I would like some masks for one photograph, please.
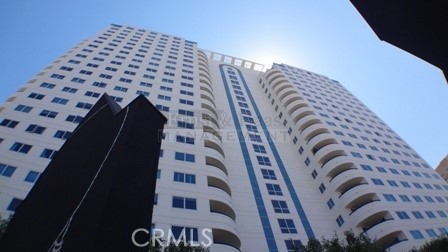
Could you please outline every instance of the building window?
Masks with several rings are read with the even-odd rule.
[[[156,108],[160,111],[170,112],[169,111],[169,107],[167,106],[162,105],[158,104],[157,103]]]
[[[422,214],[418,211],[412,211],[412,213],[416,219],[423,219],[424,218]]]
[[[404,202],[411,202],[411,201],[407,195],[399,195],[400,199]]]
[[[374,184],[377,185],[383,186],[384,184],[381,179],[375,179],[373,178],[371,179]]]
[[[57,116],[58,112],[47,110],[42,110],[42,112],[38,115],[45,117],[51,118],[55,118]]]
[[[173,196],[172,207],[177,208],[188,209],[195,210],[197,209],[196,200],[197,199]]]
[[[294,223],[292,219],[278,219],[278,224],[279,222],[280,229],[282,233],[297,233],[297,231]]]
[[[178,112],[178,114],[182,115],[193,116],[194,116],[194,112],[192,111],[181,109],[179,109]]]
[[[25,131],[31,133],[42,134],[46,128],[38,125],[32,124],[30,125],[29,125]]]
[[[191,137],[187,137],[178,135],[176,137],[176,142],[187,143],[185,144],[190,144],[194,145],[195,141],[195,139]]]
[[[190,162],[195,162],[195,155],[193,154],[183,153],[179,152],[175,152],[175,160]]]
[[[344,223],[344,220],[341,215],[339,215],[336,220],[337,223],[340,228]]]
[[[262,156],[256,156],[257,158],[258,164],[267,166],[271,166],[271,163],[268,157]]]
[[[183,99],[179,99],[179,103],[182,104],[190,105],[194,105],[194,102],[189,100]]]
[[[410,232],[412,236],[415,240],[424,239],[424,237],[422,233],[418,230],[410,230]]]
[[[1,163],[0,164],[0,175],[7,177],[11,177],[15,171],[16,169],[16,167],[8,165]]]
[[[169,101],[171,100],[171,97],[170,96],[162,95],[158,95],[158,99]]]
[[[273,200],[271,201],[275,212],[278,213],[290,213],[290,212],[287,205],[286,201],[278,200]]]
[[[29,172],[25,178],[24,181],[32,183],[34,183],[37,179],[40,173],[38,172],[33,171],[29,171]]]
[[[324,184],[322,182],[319,187],[319,191],[322,193],[326,190],[326,188]]]
[[[264,146],[256,144],[253,144],[254,151],[258,153],[266,153],[266,150]]]
[[[436,232],[432,229],[428,229],[424,230],[426,231],[429,237],[433,238],[437,237],[437,236]]]
[[[55,133],[54,137],[57,138],[64,140],[68,139],[71,135],[73,133],[69,131],[65,131],[59,130]]]
[[[305,160],[306,167],[307,166],[309,166],[310,162],[311,162],[309,158],[307,157]]]
[[[64,92],[72,93],[76,93],[78,89],[69,87],[65,87],[61,90]]]
[[[53,159],[54,157],[57,153],[57,151],[55,150],[48,149],[44,149],[40,156],[40,157],[49,159]]]
[[[194,124],[180,121],[178,121],[177,124],[178,127],[183,128],[192,129],[194,128]]]
[[[251,132],[258,132],[258,130],[256,126],[252,125],[246,125],[247,130]]]
[[[45,96],[42,94],[34,93],[30,93],[28,97],[33,99],[42,100]]]
[[[44,82],[39,86],[41,87],[51,89],[52,89],[57,85],[50,83]]]
[[[29,113],[32,109],[32,107],[24,105],[18,105],[15,109],[15,110],[20,112]]]
[[[65,105],[66,103],[67,105],[68,99],[61,98],[57,97],[56,97],[54,98],[53,98],[51,102],[53,103]]]
[[[11,151],[19,152],[20,153],[27,154],[32,147],[31,145],[26,144],[18,142],[15,142],[10,148]]]
[[[425,211],[425,213],[428,217],[429,218],[436,218],[435,214],[431,211]]]
[[[272,195],[277,195],[281,196],[283,195],[280,187],[278,184],[266,184],[267,189],[269,194]]]
[[[9,119],[4,119],[0,124],[0,126],[2,126],[10,128],[15,128],[19,122],[18,121],[14,121]]]
[[[386,201],[395,202],[397,201],[395,197],[391,194],[383,194],[383,195],[386,200]]]
[[[89,103],[83,102],[78,102],[76,106],[76,107],[84,109],[91,109],[93,106],[94,105]]]
[[[266,169],[261,169],[262,174],[264,179],[275,180],[276,180],[276,176],[274,170]]]
[[[68,117],[67,115],[66,121],[73,122],[73,123],[77,123],[81,122],[84,118],[81,116],[69,115]]]
[[[333,200],[330,198],[327,202],[327,207],[328,205],[329,209],[332,209],[334,205],[335,205]]]
[[[396,213],[399,218],[402,219],[410,219],[409,215],[404,211],[397,211]]]
[[[287,249],[287,252],[291,252],[302,251],[303,246],[300,240],[299,240],[287,239],[289,240],[285,240],[285,244]]]
[[[258,142],[262,142],[261,137],[258,135],[253,134],[249,134],[249,137],[251,141]]]
[[[115,86],[114,89],[115,91],[126,92],[128,91],[128,88],[119,86]]]
[[[318,175],[318,174],[316,170],[314,169],[312,173],[311,174],[314,180]]]
[[[191,184],[195,184],[195,175],[193,174],[182,173],[178,172],[174,172],[174,181],[179,182],[187,183]]]
[[[7,208],[7,210],[11,211],[15,211],[16,208],[20,205],[23,200],[15,198],[13,198]]]

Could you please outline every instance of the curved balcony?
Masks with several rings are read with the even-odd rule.
[[[322,123],[320,119],[313,113],[314,114],[309,114],[304,116],[297,121],[296,125],[298,129],[299,132],[301,132],[308,127],[313,124]]]
[[[322,138],[320,137],[328,132],[323,132],[314,136],[309,140],[307,144],[310,146],[313,154],[314,156],[318,152],[323,148],[330,145],[335,144],[337,145],[338,144],[336,140],[332,138]],[[319,139],[319,141],[316,141],[316,139]],[[313,144],[309,144],[311,143],[311,140]]]
[[[217,120],[218,116],[216,110],[212,107],[211,106],[209,103],[210,102],[205,101],[207,102],[202,102],[201,104],[201,108],[208,110],[214,115]]]
[[[199,76],[201,79],[201,77],[206,79],[210,84],[211,87],[212,85],[211,84],[212,82],[209,76],[208,76],[202,72],[199,72]]]
[[[285,110],[291,117],[292,119],[292,114],[297,110],[304,107],[309,107],[305,101],[299,97],[297,96],[293,96],[288,99],[288,100],[283,103],[284,108],[285,106]]]
[[[330,144],[323,147],[319,150],[316,152],[315,157],[320,165],[321,164],[328,162],[328,160],[330,160],[338,156],[344,156],[345,154],[345,152],[344,151],[340,149],[338,144]]]
[[[204,93],[201,93],[200,98],[201,96],[202,101],[200,102],[204,102],[204,100],[208,101],[216,111],[216,105],[214,101],[211,97]]]
[[[289,81],[284,77],[280,77],[278,78],[273,82],[272,83],[271,87],[274,92],[276,90],[278,86],[288,85],[289,83]]]
[[[354,177],[356,178],[352,178],[346,181],[341,179],[342,180],[335,181],[335,184],[334,184],[336,187],[335,191],[340,193],[340,194],[339,198],[341,198],[343,195],[351,190],[360,186],[366,185],[368,184],[364,177]],[[342,184],[339,183],[343,182],[342,183]]]
[[[288,89],[285,89],[279,92],[278,96],[281,102],[284,98],[284,97],[288,96],[288,97],[292,94],[297,94],[297,89],[296,91],[295,87],[293,91],[291,88],[286,88]]]
[[[325,169],[327,173],[326,176],[329,176],[329,173],[334,169],[340,167],[338,166],[344,163],[348,163],[353,164],[347,157],[348,156],[339,156],[332,159],[327,161],[327,162],[322,164],[322,166],[321,166],[324,171]]]
[[[218,123],[214,117],[206,113],[202,113],[201,118],[203,119],[202,121],[202,125],[205,125],[218,129],[220,128],[218,124]]]
[[[206,53],[201,50],[196,51],[198,52],[198,56],[202,56],[203,58],[207,60],[208,57],[206,56],[208,55],[204,54]]]
[[[202,84],[204,84],[208,86],[212,89],[213,89],[211,82],[210,82],[205,78],[199,78],[199,82]]]
[[[357,224],[357,227],[363,230],[363,234],[368,232],[372,234],[376,235],[372,237],[379,237],[378,234],[378,230],[371,230],[375,227],[387,221],[389,221],[394,220],[391,214],[386,210],[379,210],[379,211],[367,217],[361,221]]]
[[[332,134],[328,133],[322,133],[315,136],[308,141],[308,146],[310,146],[312,150],[315,149],[317,150],[318,149],[330,143],[336,143],[336,140],[334,139]]]
[[[211,76],[209,71],[208,69],[203,67],[204,64],[200,65],[199,66],[199,71],[200,73],[205,75],[209,80],[211,80]]]
[[[342,176],[347,175],[344,173],[352,171],[353,172],[357,172],[358,169],[357,168],[353,166],[354,167],[349,167],[346,169],[342,169],[337,172],[337,173],[335,172],[332,178],[331,176],[329,181],[330,183],[335,179],[339,177],[337,176]]]
[[[200,68],[198,69],[204,68],[202,69],[207,69],[208,74],[210,75],[210,73],[208,69],[208,62],[204,63],[204,61],[199,61],[198,64]]]
[[[211,90],[209,86],[204,85],[200,85],[201,94],[202,93],[206,93],[211,97],[214,99],[214,95],[212,90]]]
[[[213,243],[216,244],[228,245],[240,251],[241,243],[240,238],[239,240],[238,236],[233,233],[226,230],[214,228],[212,229],[213,237]]]
[[[280,70],[276,69],[269,69],[265,74],[265,78],[269,83],[270,81],[271,76],[275,75],[273,74],[278,74],[282,75],[282,72]]]
[[[212,244],[210,247],[210,251],[228,252],[241,252],[240,250],[234,247],[228,245],[222,244]]]
[[[292,93],[285,96],[281,102],[280,100],[280,103],[284,103],[294,97],[296,97],[303,100],[303,99],[300,95],[300,93],[296,92],[294,93]]]
[[[210,208],[210,212],[222,214],[230,218],[234,221],[236,220],[236,215],[233,209],[227,204],[226,203],[215,200],[210,199],[209,202]]]
[[[353,188],[352,189],[352,190],[347,191],[342,195],[340,195],[339,200],[340,203],[341,201],[341,205],[345,205],[351,201],[355,198],[361,195],[368,193],[372,193],[372,187],[367,183],[363,183]]]
[[[204,139],[204,147],[213,149],[218,152],[225,158],[225,155],[223,150],[220,145],[215,142],[214,142],[210,140]]]
[[[350,215],[351,219],[353,222],[351,223],[359,223],[361,219],[362,220],[366,218],[366,216],[370,216],[380,211],[387,211],[390,207],[385,204],[378,199],[371,199],[370,201],[364,202],[364,205],[361,205],[351,211]]]
[[[299,120],[308,115],[315,115],[315,114],[310,108],[306,106],[307,107],[301,107],[292,112],[291,116],[293,124],[296,125]]]
[[[198,57],[198,61],[204,63],[204,64],[208,64],[208,61],[200,57]]]
[[[379,199],[376,193],[374,192],[369,192],[358,196],[345,205],[345,209],[346,208],[353,212],[361,206],[365,205],[365,204],[370,202],[375,199]]]
[[[223,172],[224,172],[225,175],[228,176],[228,172],[226,167],[223,163],[223,162],[213,157],[207,156],[205,156],[206,161],[206,165],[212,166],[215,167]]]
[[[277,80],[281,78],[284,79],[285,79],[285,76],[280,72],[281,73],[276,73],[269,77],[271,78],[267,79],[267,83],[272,87],[272,86]]]
[[[281,91],[285,91],[285,92],[289,90],[294,92],[297,93],[297,91],[295,87],[293,86],[288,82],[282,82],[282,83],[276,86],[273,90],[276,96],[279,97],[283,94],[284,96],[284,92]],[[281,100],[280,98],[279,100]]]
[[[309,139],[310,140],[315,136],[324,133],[329,133],[328,129],[326,128],[324,124],[318,123],[314,124],[312,124],[302,130],[301,134],[306,142],[309,143]]]
[[[212,187],[217,188],[225,192],[231,197],[231,190],[229,186],[226,181],[223,180],[213,176],[207,176],[207,183],[209,187]]]
[[[206,104],[207,105],[215,111],[216,114],[216,107],[214,103],[214,102],[209,99],[203,98],[202,96],[204,95],[201,95],[201,99],[202,97],[201,102],[202,104]]]
[[[212,108],[208,106],[207,107],[207,103],[206,105],[205,103],[203,108],[202,105],[201,103],[201,108],[202,108],[204,109],[200,111],[204,114],[208,116],[208,117],[212,117],[216,123],[216,124],[220,125],[216,122],[218,122],[218,119],[216,111]]]
[[[378,243],[387,251],[403,251],[407,249],[407,246],[406,248],[398,249],[399,245],[397,244],[401,244],[401,243],[409,240],[407,238],[403,231],[399,230],[401,231],[395,231],[388,234],[384,236],[379,240],[377,240],[377,244]]]
[[[210,157],[220,161],[223,165],[225,161],[225,159],[223,155],[219,150],[219,148],[212,148],[206,147],[203,149],[202,154],[204,154],[208,157]],[[208,144],[212,145],[212,141],[204,140],[204,146],[205,146],[205,142],[208,141]],[[217,145],[213,146],[216,147],[216,146]]]
[[[204,132],[208,133],[213,135],[213,138],[218,138],[222,143],[222,137],[220,133],[214,128],[206,125],[202,125],[203,131]]]

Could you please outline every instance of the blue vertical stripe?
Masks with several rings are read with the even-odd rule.
[[[304,211],[301,203],[293,185],[291,181],[284,165],[281,159],[274,142],[271,137],[271,136],[256,104],[248,86],[240,70],[236,69],[242,81],[253,108],[255,111],[264,133],[280,170],[288,190],[291,197],[294,203],[296,209],[305,231],[308,238],[312,238],[315,239],[315,236],[310,224]]]
[[[226,93],[227,98],[230,106],[232,115],[237,133],[240,145],[244,159],[252,190],[256,203],[258,211],[263,228],[268,248],[270,252],[277,252],[278,250],[277,245],[275,240],[267,213],[255,173],[249,154],[247,146],[245,140],[237,114],[235,107],[230,91],[223,67],[226,66],[233,67],[231,68],[240,71],[232,66],[226,65],[220,65],[220,71],[221,75],[224,85]],[[240,72],[240,78],[244,78],[243,77]]]

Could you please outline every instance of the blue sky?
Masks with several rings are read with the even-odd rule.
[[[300,0],[256,1],[158,0],[135,1],[65,0],[21,0],[7,1],[0,1],[0,98],[1,102],[45,67],[80,41],[96,34],[111,23],[133,26],[177,35],[197,42],[200,48],[218,52],[266,64],[285,63],[325,75],[340,82],[376,113],[417,151],[430,165],[435,166],[448,152],[448,114],[447,110],[448,87],[440,70],[408,53],[379,40],[349,1],[310,1]]]

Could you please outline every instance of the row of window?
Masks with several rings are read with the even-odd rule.
[[[443,190],[441,185],[435,184],[423,183],[423,187],[421,184],[417,182],[399,181],[400,184],[405,188],[411,188],[411,184],[417,189],[423,189],[432,190],[436,189],[439,190]],[[385,184],[382,179],[375,178],[370,179],[372,180],[373,184],[380,186],[384,186]],[[399,187],[399,184],[394,180],[386,180],[387,184],[390,186],[395,187]],[[443,185],[444,190],[448,190],[448,185]]]
[[[243,115],[243,119],[246,124],[245,125],[248,132],[259,133],[258,128],[254,125],[255,121],[251,116],[251,113],[247,104],[237,80],[236,73],[229,69],[228,72],[236,97],[238,104]],[[277,178],[274,170],[266,168],[272,165],[270,159],[266,156],[256,155],[256,158],[259,165],[264,166],[260,170],[264,179],[269,180],[277,180]],[[292,219],[286,219],[280,218],[277,219],[281,232],[284,233],[296,234],[297,230]],[[255,153],[267,154],[265,146],[261,144],[262,140],[260,135],[249,133],[249,139],[253,142],[252,146]],[[290,212],[286,201],[278,199],[274,200],[270,200],[275,213],[280,213],[289,214]],[[269,195],[281,196],[283,195],[280,184],[266,183],[266,188]],[[289,240],[286,244],[288,248],[293,248],[294,243],[293,243],[292,239],[290,243]]]

